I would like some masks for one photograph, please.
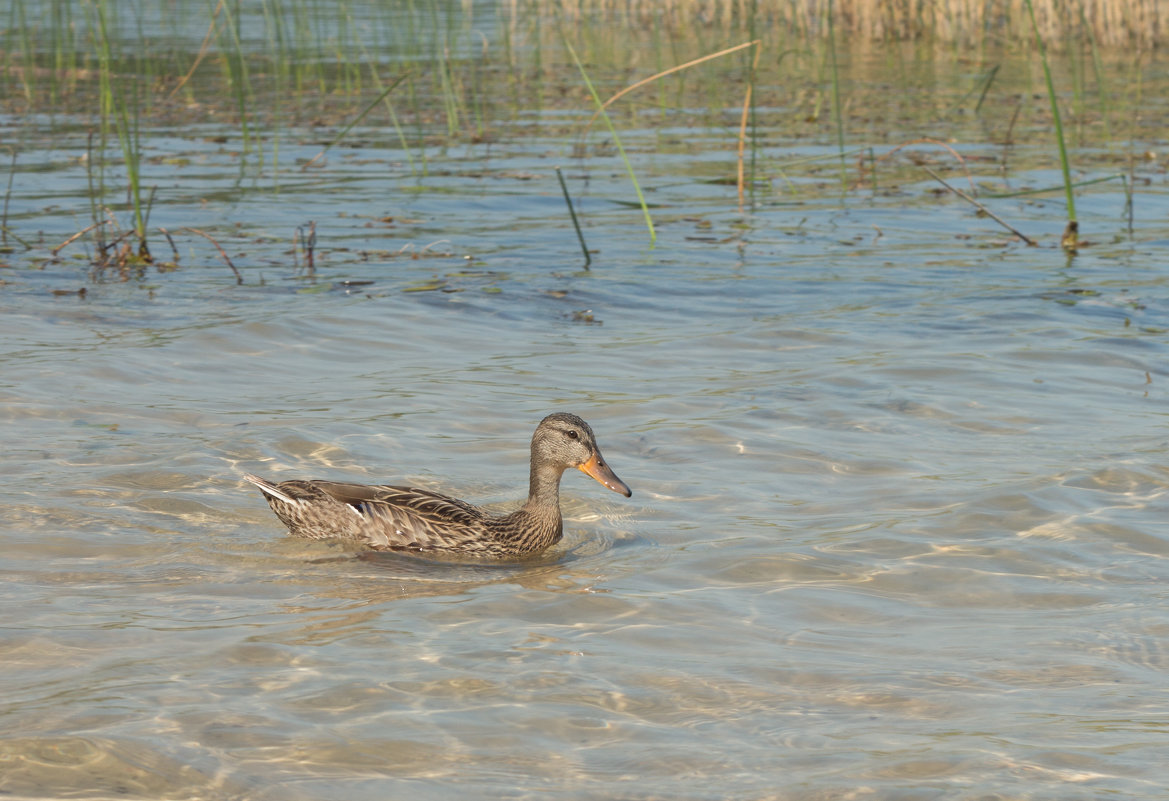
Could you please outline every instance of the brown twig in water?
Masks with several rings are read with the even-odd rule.
[[[178,250],[172,237],[168,230],[162,227],[159,227],[159,231],[164,235],[171,247],[174,254],[174,263],[177,265],[179,258]]]
[[[900,150],[918,144],[931,144],[936,145],[945,149],[951,153],[961,166],[970,185],[972,191],[976,191],[975,183],[964,158],[952,147],[944,142],[932,138],[926,137],[906,142],[893,148],[875,160],[873,168],[875,173],[875,164],[891,156]]]
[[[946,188],[963,199],[970,203],[1031,246],[1037,246],[1036,242],[1007,223],[974,198],[949,184],[928,167],[922,165],[922,168]]]
[[[602,103],[583,128],[581,136],[588,131],[601,113],[617,100],[627,94],[641,87],[658,79],[710,60],[739,51],[748,47],[759,46],[762,41],[757,39],[710,54],[670,68],[633,84],[618,92]]]
[[[67,246],[89,232],[99,227],[106,225],[108,221],[101,220],[79,231],[72,235],[55,248],[50,251],[54,257]]]
[[[233,272],[236,276],[238,285],[242,285],[243,281],[242,276],[230,259],[224,250],[214,238],[201,230],[189,227],[185,227],[181,230],[186,230],[205,238],[213,244],[218,250],[221,257]]]
[[[1013,132],[1023,104],[1021,98],[1016,105],[1005,136],[1003,142],[1004,145],[1010,145],[1014,144],[1013,139]]]

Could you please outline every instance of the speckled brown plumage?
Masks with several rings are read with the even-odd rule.
[[[576,467],[610,489],[629,497],[632,493],[604,462],[589,424],[575,415],[555,412],[542,420],[532,437],[529,494],[525,505],[511,514],[495,515],[468,503],[424,489],[382,485],[364,485],[315,480],[293,480],[274,483],[250,474],[244,477],[260,489],[273,511],[294,535],[316,539],[333,538],[356,541],[372,549],[457,553],[487,557],[515,556],[539,552],[561,539],[562,525],[558,494],[561,477],[566,468]]]

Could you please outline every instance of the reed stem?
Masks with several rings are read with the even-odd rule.
[[[948,183],[928,167],[923,165],[923,169],[947,189],[973,205],[985,214],[1031,246],[1038,244],[1032,239],[1007,223],[971,196],[965,193]]]
[[[110,117],[122,152],[134,222],[134,231],[139,243],[139,255],[149,261],[146,232],[146,216],[141,191],[141,150],[137,91],[135,87],[132,120],[125,82],[114,79],[113,51],[103,4],[95,4],[93,9],[101,76],[101,101],[103,138],[103,160],[105,138],[104,131],[108,131]]]
[[[18,154],[15,149],[10,148],[11,156],[11,160],[2,213],[0,213],[0,232],[3,238],[3,244],[7,246],[9,229],[7,224],[8,216],[9,203],[12,191]]]
[[[651,248],[656,244],[656,233],[650,213],[642,191],[618,133],[597,92],[583,65],[571,44],[565,35],[564,43],[579,71],[595,103],[600,114],[607,126],[618,150],[636,194],[642,211],[649,234]]]
[[[836,46],[836,39],[834,21],[835,14],[833,0],[829,0],[827,6],[828,42],[832,79],[832,92],[834,119],[836,126],[838,148],[840,155],[840,173],[842,192],[847,191],[847,170],[845,156],[845,143]]]
[[[1025,0],[1031,21],[1037,48],[1039,52],[1049,98],[1052,110],[1055,133],[1059,151],[1061,167],[1063,174],[1068,211],[1069,229],[1072,233],[1071,240],[1065,235],[1064,244],[1074,250],[1074,233],[1077,226],[1071,225],[1077,221],[1073,186],[1058,101],[1044,43],[1036,19],[1032,0]]]
[[[343,139],[374,107],[380,103],[400,84],[405,80],[409,73],[403,73],[386,88],[371,102],[330,141],[325,146],[319,153],[302,166],[302,170],[311,166],[325,155],[327,151]]]
[[[555,169],[571,218],[574,227],[585,259],[584,267],[586,270],[590,269],[591,260],[591,256],[585,242],[581,228],[570,196],[569,191],[561,170],[558,165]]]

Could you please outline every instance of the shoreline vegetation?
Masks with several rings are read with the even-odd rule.
[[[560,14],[574,23],[586,23],[598,19],[647,25],[664,23],[679,29],[698,22],[724,29],[728,33],[775,28],[804,41],[828,37],[832,29],[849,40],[850,47],[911,40],[969,47],[1018,45],[1034,36],[1027,0],[781,0],[772,3],[765,0],[665,0],[565,0],[538,2],[511,0],[506,4],[517,18],[534,5],[547,13]],[[1159,0],[1056,0],[1043,3],[1034,10],[1039,33],[1052,47],[1067,46],[1088,35],[1101,47],[1153,48],[1162,42],[1169,6]]]
[[[103,81],[135,82],[139,109],[220,99],[224,116],[235,106],[240,119],[289,109],[246,110],[245,102],[266,89],[287,97],[378,93],[387,86],[387,74],[409,72],[404,93],[415,106],[420,88],[432,92],[452,134],[482,122],[483,112],[506,97],[523,105],[521,94],[555,70],[573,64],[572,48],[589,69],[645,74],[754,40],[763,54],[753,79],[763,84],[794,59],[821,58],[828,50],[857,57],[912,48],[912,58],[989,59],[1009,50],[1035,54],[1037,45],[1072,62],[1072,69],[1099,69],[1100,59],[1149,57],[1160,46],[1169,16],[1169,0],[1003,0],[794,0],[768,3],[757,0],[619,0],[501,0],[494,8],[464,0],[411,0],[388,8],[310,0],[245,6],[238,1],[145,3],[138,8],[105,0],[86,0],[71,15],[62,4],[45,0],[16,0],[0,21],[0,108],[10,113],[66,110],[72,98],[104,92]]]
[[[132,4],[87,0],[74,8],[46,0],[16,0],[0,22],[0,112],[47,119],[62,131],[85,132],[91,225],[54,250],[52,256],[87,233],[93,239],[95,275],[113,266],[123,278],[147,263],[168,270],[178,265],[172,232],[162,231],[176,260],[159,263],[151,253],[149,218],[155,196],[142,154],[152,131],[199,125],[221,137],[234,128],[241,159],[272,175],[308,169],[361,124],[388,130],[415,174],[425,175],[431,150],[453,142],[480,143],[534,129],[565,136],[576,158],[601,149],[619,153],[653,244],[653,220],[622,138],[625,131],[683,123],[727,131],[726,150],[740,209],[753,202],[760,178],[790,187],[799,164],[773,165],[761,157],[763,131],[800,127],[836,152],[810,160],[823,175],[835,170],[841,195],[861,186],[877,187],[877,175],[902,148],[933,149],[968,180],[971,192],[959,192],[931,171],[941,186],[987,213],[964,158],[941,137],[884,141],[870,122],[888,107],[921,105],[914,69],[960,75],[968,88],[956,102],[925,89],[925,105],[949,106],[933,115],[979,117],[985,134],[1011,143],[1021,113],[1035,129],[1046,125],[1054,162],[1061,165],[1069,222],[1063,247],[1076,250],[1074,181],[1067,144],[1129,142],[1126,170],[1083,183],[1124,180],[1130,218],[1138,122],[1148,68],[1155,62],[1169,4],[1166,0],[805,0],[765,3],[758,0],[502,0],[495,5],[459,0],[413,0],[392,4],[347,4],[314,0],[253,4],[230,0]],[[907,77],[876,102],[855,91],[873,58],[885,61]],[[5,148],[12,163],[0,226],[5,246],[22,241],[7,215],[21,148],[19,136]],[[318,158],[289,164],[279,148],[292,138],[320,143]],[[239,280],[243,280],[211,233],[187,228],[214,243]],[[873,141],[890,142],[883,153],[874,152]],[[1022,242],[1032,240],[1003,222]],[[114,211],[132,219],[123,228]],[[861,124],[866,144],[857,147]]]

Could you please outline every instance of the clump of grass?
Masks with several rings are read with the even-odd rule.
[[[143,258],[141,240],[135,227],[124,227],[109,208],[101,207],[102,216],[96,219],[94,223],[75,233],[50,251],[54,259],[67,247],[80,240],[88,234],[92,234],[96,250],[90,261],[90,275],[93,280],[101,280],[114,273],[122,281],[143,277],[148,267],[152,265],[163,271],[177,268],[177,254],[174,262],[158,262],[148,254]]]
[[[137,238],[137,249],[133,258],[149,264],[152,260],[147,240],[147,224],[149,212],[142,193],[141,168],[142,149],[140,140],[138,83],[133,77],[125,78],[115,74],[114,46],[110,36],[104,8],[100,3],[88,7],[92,16],[91,23],[100,64],[100,128],[99,171],[104,163],[104,156],[111,127],[118,141],[122,154],[133,217],[132,233]],[[105,230],[106,224],[94,213],[95,225],[99,231]],[[98,198],[104,193],[104,181],[98,180]],[[128,258],[121,253],[118,258],[124,261]],[[93,167],[92,157],[88,166]]]
[[[240,22],[238,15],[232,14],[232,3],[221,1],[216,7],[223,10],[224,16],[223,23],[217,29],[220,33],[220,49],[225,55],[221,62],[227,84],[235,101],[242,138],[244,153],[249,153],[252,145],[252,135],[249,110],[253,104],[254,94],[251,83],[250,72],[239,30]]]

